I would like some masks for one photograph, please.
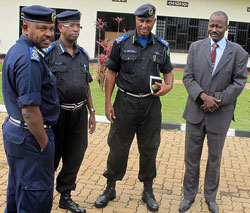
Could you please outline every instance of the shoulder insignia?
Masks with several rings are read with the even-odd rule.
[[[47,54],[56,46],[52,43],[51,43],[48,48],[44,48],[42,49],[45,54],[45,55],[49,55]]]
[[[168,47],[169,47],[169,43],[165,40],[159,37],[156,39],[165,46]]]
[[[169,43],[165,40],[159,37],[156,39],[161,43],[166,47],[167,47],[167,55],[170,56],[170,52]]]
[[[80,47],[80,50],[87,56],[88,60],[90,59],[88,53],[83,49],[85,48]]]
[[[40,58],[39,54],[35,48],[33,47],[31,47],[29,48],[30,52],[30,60],[34,60],[40,62]]]
[[[115,39],[116,43],[119,44],[124,41],[128,38],[129,38],[128,34],[127,33],[122,35],[121,35]]]

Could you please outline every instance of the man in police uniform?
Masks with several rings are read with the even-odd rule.
[[[35,6],[25,7],[21,10],[24,18],[22,28],[22,35],[15,45],[11,47],[6,56],[4,61],[2,75],[4,100],[8,114],[3,126],[3,132],[4,144],[9,167],[9,173],[7,193],[7,204],[5,212],[34,212],[49,213],[52,207],[53,195],[54,171],[53,163],[54,159],[54,136],[50,126],[55,123],[59,115],[59,103],[55,84],[56,80],[47,65],[44,58],[44,54],[41,48],[47,48],[53,39],[54,33],[54,29],[55,11],[42,6],[34,5]]]
[[[117,180],[122,180],[125,174],[127,165],[129,150],[135,134],[137,135],[138,147],[140,154],[140,169],[138,177],[140,181],[144,183],[144,188],[142,200],[147,203],[147,208],[151,211],[158,211],[158,204],[154,197],[152,188],[153,180],[156,176],[156,156],[160,142],[161,122],[161,104],[159,96],[163,96],[171,90],[173,81],[172,66],[170,62],[168,43],[167,42],[151,33],[151,31],[155,23],[155,7],[150,4],[146,4],[139,7],[134,14],[136,17],[136,29],[130,33],[122,35],[116,39],[113,45],[109,60],[106,65],[109,69],[106,75],[105,93],[106,97],[105,103],[106,107],[106,115],[111,124],[108,140],[110,151],[107,162],[107,170],[103,173],[107,180],[107,185],[106,189],[100,197],[96,200],[95,205],[98,209],[106,206],[108,202],[116,197],[115,184]],[[160,71],[164,75],[164,83],[155,83],[159,88],[158,92],[152,94],[150,88],[150,76],[160,77]],[[111,97],[114,87],[116,81],[119,88],[113,107],[111,103]]]
[[[85,209],[76,204],[71,198],[71,190],[75,190],[77,174],[81,165],[87,147],[88,117],[87,106],[90,112],[89,125],[90,133],[93,133],[96,125],[95,120],[95,112],[92,101],[89,83],[92,79],[89,72],[89,59],[87,54],[84,49],[76,44],[80,30],[80,21],[81,13],[78,11],[66,11],[57,15],[58,24],[58,28],[61,34],[59,40],[51,44],[51,45],[47,50],[46,60],[57,80],[57,87],[61,108],[60,116],[58,122],[53,128],[55,136],[55,170],[57,168],[61,158],[63,165],[57,177],[56,188],[61,195],[59,203],[59,208],[67,209],[73,212],[85,212]]]

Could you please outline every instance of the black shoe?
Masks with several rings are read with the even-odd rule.
[[[61,194],[61,197],[59,203],[59,207],[63,209],[66,209],[74,213],[86,213],[86,210],[85,209],[81,207],[71,199],[71,197],[70,193],[64,193],[66,194]]]
[[[108,183],[106,188],[102,195],[99,196],[95,202],[94,205],[97,208],[103,208],[107,206],[108,202],[114,199],[115,199],[116,195],[115,186],[115,182],[111,182],[113,183]]]
[[[182,201],[179,208],[179,212],[184,212],[188,210],[194,201],[194,200],[191,201],[187,199],[186,199],[182,200]]]
[[[219,213],[219,208],[216,202],[214,201],[210,202],[206,202],[210,211],[210,212],[215,213]]]
[[[142,199],[147,205],[147,209],[150,211],[154,212],[158,211],[158,209],[159,207],[157,202],[156,201],[153,193],[152,188],[150,189],[144,189]]]

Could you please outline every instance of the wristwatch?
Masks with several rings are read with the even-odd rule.
[[[94,109],[93,107],[89,109],[91,113],[92,112],[95,112],[95,107]]]

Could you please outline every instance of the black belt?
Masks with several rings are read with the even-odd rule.
[[[13,124],[19,127],[21,126],[21,123],[23,123],[24,128],[28,129],[28,128],[27,124],[22,121],[15,119],[10,116],[9,117],[8,121]],[[47,129],[52,127],[49,125],[45,125],[44,123],[43,127],[44,125],[44,129]]]
[[[87,100],[86,98],[85,100],[80,102],[71,104],[63,103],[60,105],[62,109],[67,110],[73,111],[76,110],[80,109],[86,102]]]
[[[144,93],[135,94],[128,92],[120,88],[119,89],[120,91],[131,96],[138,98],[143,98],[151,95],[151,93],[143,94]]]

